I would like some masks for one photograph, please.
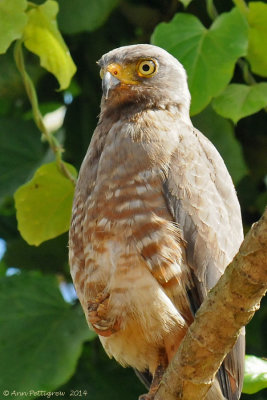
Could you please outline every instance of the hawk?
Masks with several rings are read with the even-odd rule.
[[[80,170],[73,206],[69,245],[69,252],[72,278],[89,325],[98,335],[106,352],[124,366],[132,366],[143,381],[150,385],[149,392],[138,399],[153,400],[163,374],[194,318],[195,313],[210,289],[214,286],[238,250],[243,238],[240,208],[232,181],[221,157],[209,140],[193,127],[189,115],[190,97],[185,70],[178,60],[161,48],[146,44],[120,47],[102,56],[99,62],[103,93],[99,120]],[[244,348],[244,336],[241,335],[232,351],[227,355],[206,398],[210,400],[239,400],[243,378]]]

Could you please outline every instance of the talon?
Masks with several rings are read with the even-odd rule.
[[[98,335],[102,336],[107,337],[111,336],[114,332],[113,329],[104,329],[103,331],[103,328],[101,329],[95,327],[97,326],[92,324],[93,328]]]
[[[108,294],[103,295],[103,293],[101,293],[96,296],[95,301],[88,304],[88,319],[93,328],[97,334],[103,336],[107,337],[115,333],[120,329],[121,323],[121,319],[112,320],[107,318],[108,306],[108,302],[110,295]]]
[[[110,336],[115,333],[120,329],[120,323],[116,321],[116,322],[112,328],[108,328],[102,327],[96,324],[92,324],[93,327],[95,331],[98,335],[106,337]]]
[[[90,318],[88,318],[90,322],[92,325],[98,322],[99,322],[99,317],[96,311],[91,311],[90,313],[89,311],[88,317]]]

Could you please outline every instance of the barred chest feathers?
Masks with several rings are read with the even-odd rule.
[[[188,323],[184,317],[188,314],[185,283],[189,285],[188,271],[184,261],[184,250],[179,231],[173,222],[161,189],[165,174],[160,165],[168,165],[168,158],[171,154],[170,141],[166,147],[166,120],[162,132],[156,132],[156,138],[146,136],[146,127],[149,123],[149,116],[142,118],[143,126],[137,126],[133,123],[125,124],[115,124],[108,133],[99,159],[95,182],[83,206],[83,237],[87,243],[84,249],[85,265],[81,268],[72,268],[73,278],[86,315],[88,315],[88,302],[100,293],[108,293],[108,323],[93,328],[99,328],[100,339],[108,354],[115,357],[121,364],[133,366],[139,370],[148,368],[152,371],[156,368],[158,355],[156,349],[160,346],[166,349],[170,358],[184,334]],[[107,336],[104,331],[119,322],[120,326],[119,331]],[[181,305],[179,310],[173,305],[172,298]],[[154,343],[155,355],[151,349]],[[146,304],[150,304],[149,311]]]

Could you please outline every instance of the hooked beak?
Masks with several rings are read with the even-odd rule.
[[[110,90],[117,86],[120,82],[120,80],[115,77],[108,71],[106,71],[103,77],[102,82],[102,86],[103,94],[105,99],[108,99],[108,95]]]

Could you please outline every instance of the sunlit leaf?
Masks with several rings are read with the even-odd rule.
[[[266,49],[267,37],[267,4],[260,2],[249,2],[249,11],[247,15],[248,20],[249,24],[249,42],[248,53],[247,57],[251,65],[252,71],[262,76],[267,77],[267,53]]]
[[[24,11],[27,6],[27,0],[1,0],[0,3],[0,54],[5,53],[7,49],[14,40],[21,38],[24,28],[27,22],[27,17]]]
[[[56,1],[48,0],[44,4],[31,8],[28,12],[29,20],[25,28],[24,35],[24,42],[26,47],[31,51],[40,57],[41,65],[50,72],[55,75],[60,85],[60,89],[64,89],[68,87],[71,79],[75,72],[76,68],[71,57],[68,49],[57,27],[56,16],[58,12],[58,5]]]
[[[248,25],[246,20],[236,8],[230,12],[222,14],[215,20],[210,29],[206,29],[198,19],[194,15],[180,13],[175,15],[172,21],[168,23],[162,23],[157,26],[152,36],[152,43],[164,48],[177,58],[184,66],[188,75],[188,82],[192,97],[191,114],[193,115],[201,111],[210,102],[211,98],[219,94],[226,86],[232,77],[236,61],[240,57],[245,55],[247,51],[248,39]]]
[[[58,0],[60,10],[58,18],[59,22],[60,29],[68,34],[81,32],[84,31],[92,31],[94,30],[103,24],[114,7],[118,4],[118,0],[74,0]]]
[[[54,276],[44,276],[38,273],[23,273],[9,277],[1,277],[0,282],[0,320],[1,324],[0,339],[1,362],[0,367],[0,394],[5,390],[11,391],[27,391],[52,390],[67,381],[74,372],[79,357],[81,353],[83,342],[92,339],[95,335],[89,330],[80,306],[73,306],[65,302],[60,293],[57,280]],[[38,397],[32,393],[28,396],[24,393],[19,396],[21,400]]]
[[[233,124],[220,116],[209,106],[198,115],[192,118],[193,124],[206,136],[210,139],[220,153],[225,162],[225,163],[235,184],[246,174],[247,170],[240,143],[235,139],[234,133]]]
[[[262,359],[255,356],[247,355],[245,362],[245,368],[244,383],[242,391],[245,393],[250,394],[255,393],[267,387],[267,360]]]
[[[227,87],[223,93],[213,100],[213,107],[217,113],[223,116],[223,117],[232,119],[236,123],[242,118],[257,112],[267,105],[267,83],[261,83],[250,86],[239,84],[232,84]]]
[[[53,238],[67,231],[69,228],[74,188],[72,182],[60,173],[57,167],[56,163],[49,163],[42,166],[37,170],[33,178],[27,183],[19,188],[15,194],[15,204],[17,212],[18,228],[23,238],[31,245],[38,245],[46,240]],[[65,165],[74,176],[76,173],[75,168],[68,164]]]

